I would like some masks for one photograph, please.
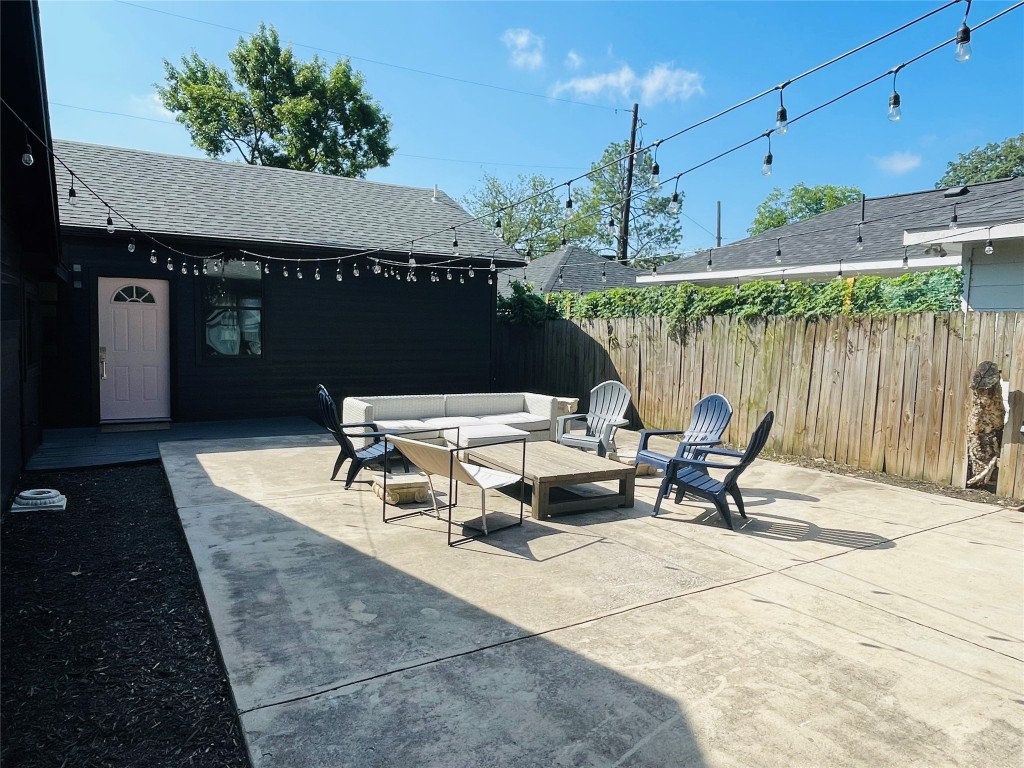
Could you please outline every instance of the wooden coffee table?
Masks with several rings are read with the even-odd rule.
[[[583,451],[548,441],[526,442],[525,471],[525,482],[532,489],[531,513],[534,518],[540,519],[555,515],[616,506],[633,507],[636,469]],[[523,467],[523,443],[470,448],[466,453],[468,460],[479,465],[518,473]],[[618,493],[603,493],[593,487],[579,488],[570,487],[618,479]]]

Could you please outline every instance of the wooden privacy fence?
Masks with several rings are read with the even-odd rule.
[[[963,487],[967,476],[967,424],[971,401],[970,378],[979,361],[992,360],[1010,385],[1010,418],[1003,437],[997,493],[1011,498],[1024,498],[1024,446],[1019,428],[1024,420],[1024,313],[953,313],[841,317],[817,321],[779,317],[752,321],[726,316],[707,318],[680,342],[671,338],[664,318],[625,318],[612,320],[550,321],[541,329],[498,326],[498,379],[503,390],[530,390],[581,398],[581,411],[591,386],[610,378],[620,379],[633,393],[634,427],[675,428],[687,425],[693,403],[703,395],[719,391],[733,403],[734,415],[725,439],[743,445],[764,413],[774,409],[777,420],[768,447],[778,453],[825,459],[904,477]]]

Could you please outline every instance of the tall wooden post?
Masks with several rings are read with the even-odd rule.
[[[619,230],[619,238],[617,259],[624,264],[628,258],[629,221],[632,186],[632,180],[634,168],[634,155],[637,129],[638,125],[638,103],[634,103],[632,111],[632,119],[629,146],[629,155],[627,163],[625,182],[625,192],[621,210],[621,218]]]

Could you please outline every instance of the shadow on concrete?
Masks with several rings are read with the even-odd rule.
[[[678,701],[570,649],[581,639],[592,655],[602,636],[592,617],[564,617],[561,624],[531,630],[412,574],[423,550],[392,526],[369,526],[380,508],[338,507],[336,496],[319,484],[319,494],[295,494],[257,501],[220,484],[204,469],[203,460],[218,460],[216,448],[187,455],[184,444],[162,458],[216,632],[254,766],[336,765],[472,767],[495,764],[511,768],[544,765],[702,766],[706,763]],[[501,600],[532,601],[520,583],[494,583],[475,550],[445,547],[443,534],[436,530],[437,546],[429,572],[436,582],[467,584],[451,577],[452,569],[478,569],[471,589],[492,607],[505,607]],[[549,533],[529,523],[473,545],[536,561],[528,546]],[[411,558],[407,569],[394,567],[373,554],[385,547],[391,557]],[[558,643],[544,636],[557,631]]]

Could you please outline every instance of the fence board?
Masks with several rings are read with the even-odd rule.
[[[864,373],[862,395],[860,442],[857,451],[856,467],[871,469],[873,461],[873,447],[879,434],[876,419],[876,407],[879,390],[879,372],[881,356],[880,345],[884,318],[868,318],[866,325],[865,351],[864,358]]]
[[[929,362],[931,370],[931,384],[925,405],[929,418],[923,453],[921,470],[923,478],[932,482],[949,482],[943,477],[948,477],[948,473],[939,468],[938,460],[942,443],[942,423],[945,417],[943,409],[946,385],[948,342],[949,338],[947,318],[940,315],[932,315],[932,347]]]

